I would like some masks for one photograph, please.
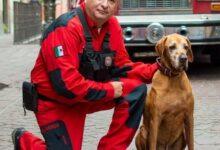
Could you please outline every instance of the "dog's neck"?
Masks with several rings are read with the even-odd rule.
[[[169,68],[168,65],[163,62],[159,56],[156,60],[156,61],[159,66],[159,70],[165,75],[169,77],[174,77],[179,75],[184,71],[178,71],[174,69],[173,70],[170,66]]]

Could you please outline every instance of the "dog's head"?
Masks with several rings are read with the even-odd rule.
[[[156,51],[159,56],[160,58],[161,56],[161,63],[167,67],[171,69],[175,69],[177,71],[187,70],[188,68],[188,62],[193,62],[193,55],[190,42],[187,37],[177,34],[170,34],[172,35],[165,36],[157,42],[156,47]]]

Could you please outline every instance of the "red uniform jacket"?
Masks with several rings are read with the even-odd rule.
[[[81,101],[81,102],[89,100],[113,100],[114,90],[109,82],[104,83],[85,79],[78,71],[80,62],[79,58],[79,54],[82,54],[83,48],[85,45],[85,40],[83,28],[77,15],[73,12],[69,12],[61,16],[56,20],[52,24],[45,32],[43,36],[40,52],[33,69],[31,73],[31,82],[37,85],[37,89],[39,93],[52,99],[55,99],[61,102],[72,104]],[[117,67],[129,66],[133,69],[127,72],[127,78],[137,79],[147,83],[151,82],[152,77],[154,73],[158,68],[157,64],[145,64],[140,62],[134,63],[130,60],[125,48],[122,32],[122,30],[116,18],[112,17],[104,24],[99,32],[95,22],[88,17],[85,12],[85,3],[82,3],[81,6],[89,26],[92,37],[92,44],[95,51],[99,51],[102,46],[102,42],[107,31],[110,35],[109,42],[110,49],[114,50],[116,54],[114,62]]]

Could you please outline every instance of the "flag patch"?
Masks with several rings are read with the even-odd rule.
[[[54,48],[55,56],[58,57],[64,56],[64,53],[63,48],[60,44],[60,46],[58,46]]]

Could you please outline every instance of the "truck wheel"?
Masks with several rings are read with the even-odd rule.
[[[211,53],[211,58],[210,56],[211,62],[213,65],[217,65],[220,66],[220,49],[214,49]]]

